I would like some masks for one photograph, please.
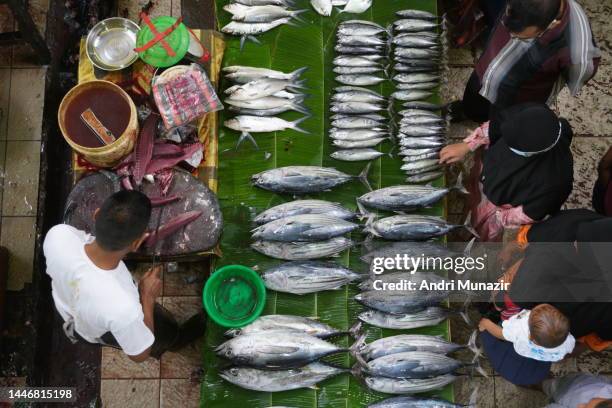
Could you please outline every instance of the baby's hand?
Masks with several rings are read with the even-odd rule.
[[[482,332],[487,330],[487,327],[488,325],[493,323],[490,319],[486,318],[482,318],[479,323],[478,326],[479,331]]]

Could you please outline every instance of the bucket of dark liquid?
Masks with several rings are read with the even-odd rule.
[[[96,166],[105,167],[111,167],[119,163],[121,159],[132,151],[138,134],[138,124],[136,107],[128,94],[118,86],[110,82],[97,80],[82,83],[74,87],[66,94],[61,103],[58,114],[58,121],[63,135],[68,144],[87,161]]]

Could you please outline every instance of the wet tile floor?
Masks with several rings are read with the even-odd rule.
[[[26,46],[0,47],[0,244],[6,246],[11,254],[8,289],[17,292],[31,281],[38,192],[41,122],[43,108],[46,67],[36,66],[32,51]],[[612,15],[612,5],[595,0],[582,0],[603,55],[600,71],[577,99],[563,91],[554,107],[574,126],[575,138],[572,146],[575,162],[575,189],[567,204],[568,208],[588,207],[598,159],[612,143],[612,98],[610,88],[612,65],[612,27],[607,23]],[[101,376],[101,396],[104,407],[124,407],[129,400],[131,406],[162,407],[199,407],[201,364],[201,350],[197,345],[175,353],[167,353],[160,361],[152,359],[140,365],[133,363],[115,350],[105,348],[102,353]],[[478,388],[477,407],[527,408],[544,406],[547,400],[542,393],[517,388],[497,376],[461,378],[455,386],[457,402],[467,403],[474,389]],[[200,307],[199,295],[202,284],[203,271],[194,266],[172,273],[165,273],[162,303],[182,320]],[[479,51],[468,49],[449,51],[449,69],[444,90],[444,99],[450,101],[460,97]],[[598,354],[590,353],[555,367],[555,375],[578,370],[586,372],[612,374],[612,352]],[[48,0],[31,0],[30,11],[40,31],[45,32]],[[151,15],[180,15],[181,0],[158,0]],[[119,14],[133,19],[148,0],[119,0]],[[465,342],[470,331],[462,322],[452,321],[453,341]],[[0,5],[0,32],[13,31],[15,24],[10,13]],[[461,139],[475,126],[470,123],[451,126],[451,137]],[[458,220],[462,212],[463,203],[455,198],[449,204],[449,216]],[[0,378],[0,384],[25,384],[25,378]],[[449,183],[459,173],[453,170]]]

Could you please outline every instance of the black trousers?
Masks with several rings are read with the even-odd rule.
[[[463,95],[462,106],[464,115],[469,119],[478,123],[483,123],[489,120],[492,116],[493,105],[485,98],[479,94],[480,86],[479,80],[476,72],[473,72],[468,81]]]

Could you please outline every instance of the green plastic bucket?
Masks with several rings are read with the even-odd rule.
[[[254,321],[262,313],[266,299],[266,289],[263,281],[259,275],[250,268],[240,265],[227,265],[214,272],[207,281],[203,290],[203,305],[210,318],[219,325],[230,328],[242,327]]]
[[[164,68],[174,65],[183,59],[189,47],[190,37],[188,30],[184,24],[180,23],[171,33],[164,38],[165,41],[175,53],[175,56],[170,56],[162,44],[158,42],[148,49],[140,52],[139,53],[140,58],[148,64],[157,67]],[[150,20],[157,31],[161,33],[176,23],[176,18],[168,16],[161,16]],[[137,35],[136,47],[139,48],[148,43],[154,36],[150,28],[147,24],[143,23]]]

